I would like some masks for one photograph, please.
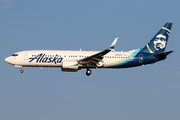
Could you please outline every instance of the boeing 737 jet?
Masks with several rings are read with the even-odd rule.
[[[126,68],[131,67],[142,66],[148,64],[150,64],[166,59],[167,55],[168,55],[174,51],[172,51],[164,52],[166,47],[171,30],[172,23],[166,23],[155,35],[143,48],[139,48],[134,50],[132,50],[125,52],[119,51],[115,51],[114,48],[116,44],[118,38],[116,38],[110,46],[110,47],[106,49],[103,51],[80,51],[82,50],[76,51],[54,50],[33,50],[23,51],[17,52],[6,58],[5,59],[6,62],[13,65],[16,67],[21,68],[20,72],[23,73],[23,67],[61,67],[62,72],[63,71],[72,72],[76,72],[79,70],[84,68],[87,69],[86,74],[87,76],[91,75],[91,70],[89,69],[96,68]]]

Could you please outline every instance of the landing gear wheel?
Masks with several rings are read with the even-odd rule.
[[[92,75],[91,74],[91,70],[87,69],[86,74],[88,76]]]
[[[23,73],[25,71],[21,70],[20,69],[20,73]]]

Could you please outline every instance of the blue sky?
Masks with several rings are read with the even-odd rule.
[[[180,2],[173,0],[153,0],[149,1],[139,0],[133,0],[125,1],[115,0],[111,1],[95,0],[88,1],[80,0],[75,1],[69,0],[63,1],[59,0],[55,1],[41,0],[37,1],[33,0],[29,1],[21,0],[0,0],[0,33],[1,49],[0,64],[0,120],[81,120],[107,120],[111,119],[116,120],[167,120],[171,119],[176,120],[180,120],[180,88],[179,51],[179,34],[180,18],[179,14],[180,8]],[[166,60],[154,64],[141,67],[122,69],[97,69],[92,70],[92,74],[89,78],[85,74],[85,70],[81,70],[75,73],[62,72],[60,68],[24,68],[24,73],[20,74],[19,69],[12,66],[4,62],[5,58],[18,51],[29,50],[47,49],[52,50],[104,50],[111,44],[115,37],[119,37],[118,41],[115,48],[116,51],[124,50],[125,51],[143,47],[166,22],[172,22],[173,24],[166,51],[172,50],[176,51],[168,56]]]

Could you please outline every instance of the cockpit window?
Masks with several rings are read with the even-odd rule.
[[[10,56],[14,56],[14,57],[19,55],[17,54],[13,54]]]

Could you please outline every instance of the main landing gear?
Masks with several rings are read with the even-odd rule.
[[[88,76],[92,75],[90,74],[92,73],[90,69],[87,69],[86,74]]]

